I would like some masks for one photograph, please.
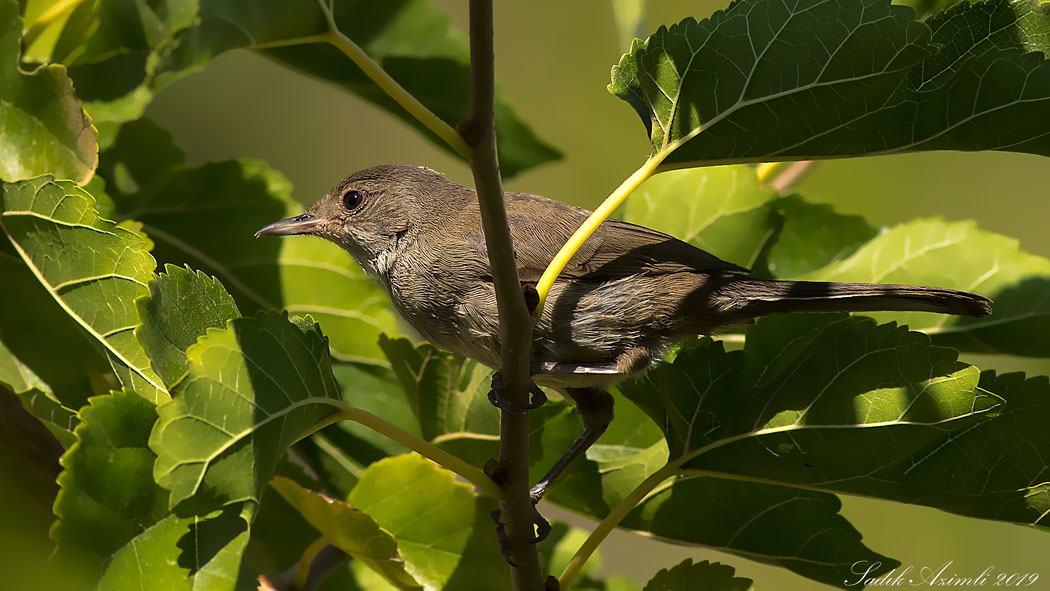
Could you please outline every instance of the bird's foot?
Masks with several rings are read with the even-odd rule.
[[[522,414],[527,411],[536,409],[546,403],[547,397],[543,391],[534,383],[530,381],[530,392],[531,396],[530,403],[519,409],[513,407],[505,397],[506,385],[503,380],[501,371],[497,371],[492,378],[491,386],[488,396],[490,403],[505,412],[509,414],[517,416]]]
[[[514,567],[521,566],[514,561],[509,547],[508,538],[505,525],[501,519],[501,511],[497,509],[489,513],[491,519],[496,523],[496,529],[497,539],[502,553],[507,563]],[[535,527],[535,535],[525,541],[528,543],[539,543],[543,541],[550,535],[552,528],[549,522],[533,507],[533,524]]]

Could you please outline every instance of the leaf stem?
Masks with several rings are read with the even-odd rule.
[[[351,420],[371,429],[438,463],[443,467],[457,474],[488,495],[498,499],[503,496],[503,490],[480,469],[469,464],[463,460],[432,443],[401,428],[373,414],[338,400],[332,400],[331,403],[338,408],[339,412],[312,426],[300,439],[308,436],[331,424],[343,420]]]
[[[603,202],[583,223],[563,246],[545,270],[536,286],[540,298],[534,313],[536,318],[541,317],[545,302],[551,288],[564,268],[586,240],[595,232],[602,222],[610,216],[623,202],[626,198],[654,173],[661,162],[672,151],[662,150],[650,156],[643,165],[630,176],[606,198]]]
[[[340,31],[335,23],[333,9],[322,0],[317,1],[327,20],[329,29],[326,33],[319,35],[321,41],[326,41],[340,50],[361,69],[363,73],[408,113],[447,144],[462,157],[468,160],[473,157],[473,149],[455,129],[435,114],[395,80],[374,60],[352,40]]]
[[[474,178],[497,303],[501,349],[501,374],[506,388],[501,393],[507,404],[501,413],[499,466],[504,478],[504,495],[500,502],[500,519],[504,534],[504,552],[510,566],[511,584],[514,591],[540,591],[543,587],[537,546],[532,541],[535,535],[534,518],[535,511],[529,496],[529,429],[527,412],[510,413],[508,408],[524,408],[529,401],[532,321],[520,284],[506,212],[497,156],[494,111],[495,96],[493,6],[492,0],[469,0],[470,72],[470,102],[468,119],[461,125],[466,141],[474,148],[470,163]]]
[[[568,591],[588,559],[609,534],[650,492],[667,479],[675,476],[680,466],[680,461],[673,461],[666,464],[647,478],[630,492],[624,499],[620,501],[606,517],[602,520],[576,552],[562,573],[559,579],[561,591]]]
[[[330,543],[326,537],[322,536],[309,545],[300,558],[297,564],[297,570],[292,585],[294,589],[305,589],[314,560],[319,552]]]
[[[24,48],[29,48],[50,25],[63,16],[71,12],[85,0],[58,0],[44,11],[34,22],[31,26],[26,29],[22,37],[22,43]]]

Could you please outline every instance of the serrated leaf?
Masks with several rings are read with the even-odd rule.
[[[93,398],[80,414],[81,423],[76,430],[77,442],[62,458],[63,470],[58,479],[61,490],[54,506],[58,519],[51,532],[58,545],[55,558],[66,569],[86,567],[86,577],[102,590],[137,589],[141,586],[170,589],[233,589],[248,534],[246,520],[233,509],[226,514],[177,516],[168,514],[168,492],[155,484],[152,475],[155,457],[146,445],[156,414],[155,405],[136,394],[124,391]]]
[[[993,38],[954,36],[949,50],[961,57],[958,61],[945,61],[936,50],[947,43],[940,36],[954,34],[949,26],[934,37],[926,26],[913,20],[913,11],[878,0],[831,2],[808,0],[789,5],[771,0],[743,0],[701,22],[690,19],[659,30],[642,43],[636,43],[613,70],[610,90],[638,111],[649,132],[652,150],[669,167],[780,160],[796,160],[928,150],[1005,150],[1050,155],[1050,65],[1040,53],[1024,53],[1045,48],[1016,31],[1032,27],[1029,21],[1002,22],[1004,30]],[[1029,7],[1029,18],[1043,28],[1049,20],[1044,8]],[[976,15],[968,18],[979,31],[980,11],[965,3],[958,10]]]
[[[399,553],[397,540],[370,516],[347,503],[304,488],[288,478],[275,477],[270,483],[294,508],[332,544],[357,560],[362,561],[399,589],[423,589],[405,570],[404,562]]]
[[[24,364],[0,341],[0,386],[10,389],[18,398],[25,410],[41,421],[64,448],[68,448],[75,440],[73,432],[78,420],[75,411],[65,406],[55,398],[49,386],[40,379],[29,367]]]
[[[71,560],[90,556],[100,572],[111,555],[144,531],[146,527],[162,519],[167,512],[167,492],[155,484],[152,477],[154,457],[146,445],[150,429],[157,417],[154,403],[126,390],[92,398],[79,414],[81,422],[75,430],[77,441],[62,458],[63,471],[57,480],[61,490],[55,504],[55,514],[59,518],[52,530],[52,538],[58,543],[58,556]]]
[[[775,193],[760,186],[751,167],[740,165],[666,172],[648,179],[624,206],[624,220],[665,232],[729,261],[751,269],[755,275],[791,278],[847,257],[877,233],[861,217],[838,214],[829,205],[808,203],[798,196],[777,197]]]
[[[101,376],[112,371],[105,357],[90,344],[86,335],[53,298],[11,247],[12,253],[0,252],[0,274],[4,279],[4,288],[0,290],[0,317],[0,340],[25,369],[35,374],[46,388],[40,388],[59,403],[70,409],[77,409],[84,405],[89,396],[106,392],[112,385],[97,389],[93,387],[102,383]],[[5,235],[1,242],[6,246],[11,246]]]
[[[404,120],[431,139],[437,139],[376,86],[339,50],[313,37],[328,30],[325,18],[317,2],[289,3],[271,0],[253,2],[249,8],[239,1],[190,2],[182,0],[159,6],[136,4],[132,6],[117,0],[100,0],[97,10],[98,29],[69,59],[70,74],[95,121],[124,121],[139,118],[157,90],[174,80],[204,67],[211,59],[231,49],[254,49],[300,72],[329,81]],[[382,4],[358,0],[339,0],[331,4],[338,27],[434,113],[452,125],[466,117],[469,68],[467,47],[447,16],[424,0]],[[506,101],[497,96],[496,121],[501,169],[506,177],[561,156],[559,152],[539,139]],[[300,45],[266,49],[300,39]]]
[[[152,278],[156,264],[149,252],[152,243],[131,226],[115,224],[98,216],[90,193],[67,181],[54,181],[49,176],[4,185],[3,206],[0,215],[0,224],[27,266],[59,305],[105,352],[116,374],[126,387],[153,401],[167,400],[168,394],[160,379],[149,366],[146,354],[135,339],[132,331],[138,323],[138,315],[133,303],[136,298],[147,293],[147,282]]]
[[[492,538],[489,513],[496,508],[496,502],[491,498],[478,495],[469,485],[458,482],[454,474],[415,454],[408,454],[381,460],[368,468],[347,499],[349,504],[372,517],[396,538],[408,572],[428,589],[508,589],[510,585],[505,565]]]
[[[976,292],[993,300],[991,315],[983,318],[966,318],[918,312],[908,313],[874,313],[870,315],[882,321],[891,318],[932,335],[936,343],[969,351],[1050,357],[1050,341],[1045,336],[1050,328],[1050,301],[1045,296],[1050,287],[1050,260],[1021,251],[1015,239],[979,229],[974,222],[949,222],[933,219],[905,222],[866,243],[850,257],[803,277],[810,280],[924,284]]]
[[[22,26],[18,4],[15,0],[3,0],[0,4],[0,179],[11,182],[26,179],[47,173],[85,183],[91,178],[98,160],[96,133],[75,95],[72,83],[62,65],[43,65],[30,72],[24,72],[19,67]]]
[[[478,362],[444,352],[426,343],[416,346],[406,339],[391,339],[382,334],[379,344],[390,361],[391,368],[398,379],[419,422],[423,438],[431,440],[443,434],[464,432],[485,433],[498,433],[499,414],[487,400],[492,374],[492,370]]]
[[[895,499],[906,490],[916,493],[922,486],[904,475],[885,487],[869,475],[892,465],[904,465],[971,427],[1001,405],[1002,400],[978,387],[978,369],[958,362],[954,350],[931,346],[927,336],[891,325],[876,326],[871,320],[841,315],[787,315],[762,318],[749,329],[743,351],[724,352],[720,343],[705,339],[682,349],[672,361],[655,367],[644,378],[626,381],[620,390],[650,415],[664,431],[670,451],[670,461],[681,473],[722,478],[680,479],[641,506],[624,523],[665,537],[718,546],[721,539],[734,541],[726,550],[742,552],[753,559],[771,561],[826,583],[841,586],[860,552],[866,553],[855,530],[837,514],[838,500],[815,490],[838,491]],[[667,519],[682,512],[677,503],[703,495],[718,495],[723,517],[706,517],[725,522],[723,531]],[[734,511],[743,511],[783,521],[761,525]],[[789,542],[779,531],[804,532]],[[744,524],[751,528],[746,536],[736,529]],[[790,486],[805,486],[804,495]],[[759,482],[734,482],[725,478]]]
[[[1038,1],[1026,0],[988,0],[981,2],[955,2],[924,22],[932,31],[931,42],[938,47],[937,53],[909,74],[909,83],[917,90],[937,88],[952,78],[968,60],[986,53],[1004,50],[1040,51],[1046,54],[1050,49],[1050,11]]]
[[[776,192],[760,187],[752,167],[728,166],[700,170],[672,171],[657,175],[647,180],[624,206],[624,220],[665,232],[728,261],[750,268],[754,267],[775,236],[777,221],[772,203]]]
[[[384,338],[381,343],[416,415],[425,437],[469,463],[480,465],[499,454],[499,413],[487,399],[492,370],[460,356],[437,349],[428,344],[413,346],[408,340]],[[602,515],[640,481],[627,481],[621,476],[626,473],[636,474],[639,461],[649,467],[653,456],[657,458],[656,470],[666,458],[666,449],[653,455],[649,446],[661,440],[659,428],[636,407],[621,403],[616,410],[617,418],[586,455],[571,466],[566,475],[553,486],[546,498],[597,516]],[[582,421],[568,402],[550,401],[540,408],[529,413],[529,440],[530,482],[538,481],[582,433]],[[646,457],[644,461],[637,458],[640,453]]]
[[[232,509],[199,517],[181,517],[171,514],[147,528],[131,542],[115,552],[98,586],[99,591],[135,591],[145,588],[178,591],[195,591],[201,589],[220,591],[231,591],[235,590],[242,555],[248,542],[250,533],[247,523],[247,516]]]
[[[260,312],[256,317],[231,320],[224,329],[212,329],[186,352],[189,363],[187,375],[173,388],[173,401],[158,407],[159,418],[150,437],[150,447],[157,455],[153,478],[171,492],[170,507],[194,496],[197,513],[243,502],[257,504],[263,489],[287,447],[341,410],[340,393],[331,372],[327,344],[318,327],[303,331],[275,312]]]
[[[161,263],[189,264],[217,277],[237,300],[240,309],[249,314],[261,309],[284,308],[295,314],[309,314],[330,330],[333,353],[338,359],[373,364],[386,363],[376,343],[381,333],[397,333],[397,325],[386,296],[343,249],[324,240],[256,240],[253,232],[274,220],[291,216],[302,208],[291,199],[291,186],[285,178],[259,161],[227,161],[189,168],[167,132],[146,119],[123,125],[112,148],[104,152],[100,172],[115,203],[117,217],[137,220],[156,245],[154,254]]]
[[[809,203],[796,194],[778,199],[774,203],[777,214],[783,221],[767,254],[766,262],[771,275],[783,278],[795,278],[848,257],[866,242],[875,237],[879,232],[860,216],[840,214],[827,204]]]
[[[761,319],[750,329],[744,351],[726,353],[710,340],[682,351],[673,363],[657,367],[643,379],[629,381],[621,388],[662,425],[670,445],[672,461],[679,458],[687,472],[732,474],[774,482],[924,504],[971,515],[1032,524],[1046,517],[1025,506],[1023,492],[1041,484],[1042,461],[1037,451],[1016,471],[1018,448],[1029,446],[1046,414],[1037,392],[1046,387],[1035,381],[1021,389],[1017,375],[1000,381],[986,375],[978,386],[976,369],[957,362],[953,350],[931,346],[923,335],[857,318],[789,315]],[[1012,467],[998,473],[996,487],[986,487],[988,472],[961,468],[966,453],[956,455],[957,439],[972,437],[970,446],[982,446],[983,464]],[[987,388],[1002,390],[1003,398],[991,393]],[[959,475],[938,483],[948,473]]]
[[[727,565],[705,561],[693,563],[692,559],[688,559],[669,569],[661,569],[646,585],[642,591],[747,591],[752,584],[752,580],[735,576],[735,569]]]
[[[139,298],[136,302],[142,324],[135,331],[136,337],[149,356],[151,366],[170,389],[187,371],[186,350],[205,334],[208,328],[223,328],[229,320],[241,316],[233,299],[218,280],[199,271],[195,273],[188,268],[166,265],[165,272],[149,282],[149,295]]]
[[[905,502],[926,505],[963,515],[1016,523],[1044,526],[1050,525],[1050,507],[1045,503],[1047,484],[1046,472],[1050,467],[1047,453],[1050,443],[1044,435],[1046,421],[1050,413],[1050,385],[1046,376],[1027,378],[1019,372],[999,375],[992,371],[982,373],[980,386],[1001,396],[1007,403],[995,413],[983,416],[971,427],[949,437],[945,442],[932,445],[904,461],[897,462],[871,474],[865,483],[842,483],[843,489],[869,490],[880,483],[888,485],[884,496]],[[903,482],[909,486],[891,486]]]
[[[899,562],[873,551],[863,544],[861,535],[839,512],[842,503],[832,494],[773,485],[713,478],[687,476],[677,478],[671,485],[662,487],[647,498],[624,519],[622,526],[681,543],[698,544],[758,561],[779,566],[828,585],[848,589],[844,581],[855,577],[851,570],[857,561],[881,564],[871,575],[878,576],[893,569]]]

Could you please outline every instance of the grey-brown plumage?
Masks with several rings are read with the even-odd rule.
[[[559,387],[605,386],[612,380],[644,369],[683,336],[708,333],[773,312],[912,310],[978,316],[990,313],[987,298],[951,289],[912,286],[778,281],[751,278],[744,269],[658,231],[616,220],[607,220],[574,256],[553,287],[534,334],[534,359],[538,383]],[[261,230],[260,234],[310,233],[332,241],[349,251],[364,269],[386,287],[398,312],[422,335],[435,344],[498,368],[500,350],[495,299],[475,192],[423,167],[386,165],[351,173],[294,223],[282,222]],[[506,205],[521,281],[536,281],[561,246],[591,212],[531,194],[507,192]],[[343,203],[350,192],[361,194],[357,203]]]
[[[615,220],[606,220],[574,256],[552,288],[534,331],[533,360],[538,383],[564,390],[580,404],[589,431],[559,464],[562,469],[599,436],[611,415],[611,402],[601,390],[614,380],[642,371],[677,341],[689,335],[705,334],[773,312],[796,312],[907,310],[976,316],[990,314],[989,299],[957,290],[917,286],[777,281],[751,278],[744,269],[658,231]],[[301,216],[266,226],[257,235],[312,234],[330,240],[348,250],[362,267],[386,288],[397,311],[423,336],[436,345],[498,368],[500,355],[497,309],[475,191],[451,182],[438,173],[422,167],[386,165],[355,172],[345,178]],[[521,281],[537,281],[554,255],[591,212],[532,194],[507,192],[504,197]]]

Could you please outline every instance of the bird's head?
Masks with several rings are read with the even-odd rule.
[[[430,208],[441,188],[450,183],[441,174],[427,168],[405,165],[381,165],[356,172],[347,176],[302,214],[272,223],[256,232],[256,237],[266,236],[311,235],[322,237],[340,246],[352,254],[359,264],[368,271],[375,271],[375,261],[383,253],[397,247],[399,242],[420,227],[422,216]]]

